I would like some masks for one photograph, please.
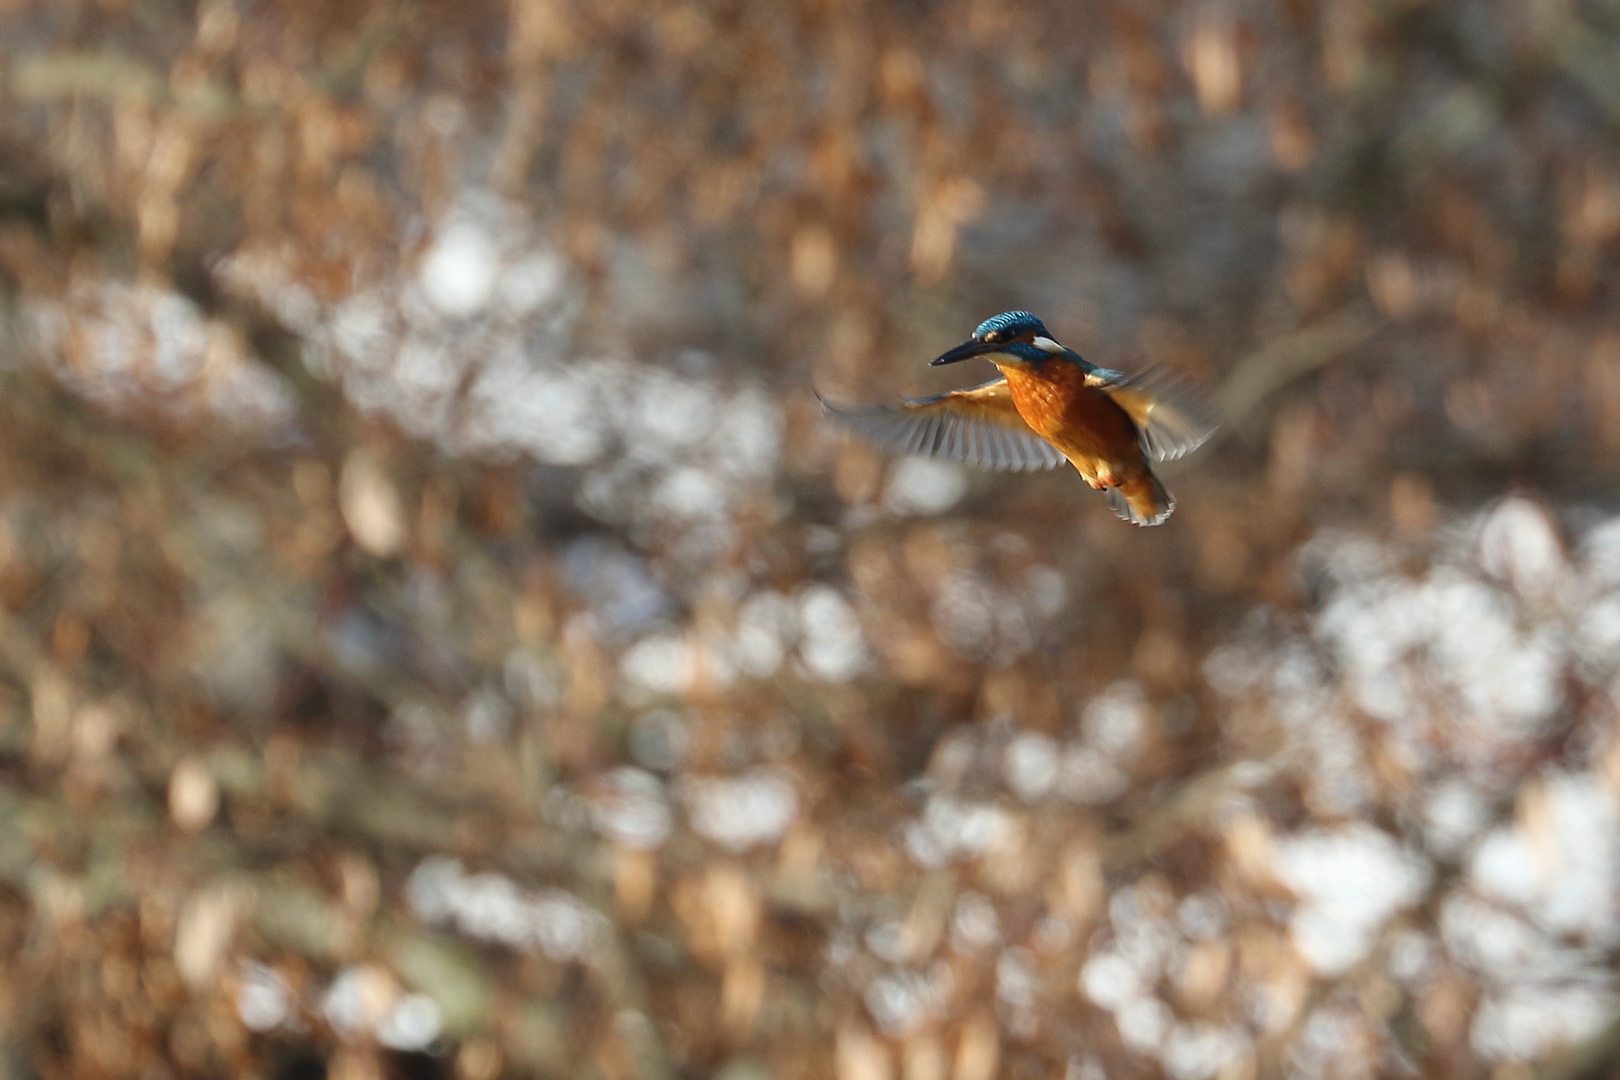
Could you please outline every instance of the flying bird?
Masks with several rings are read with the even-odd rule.
[[[1056,341],[1037,317],[1026,311],[1009,311],[983,321],[968,340],[931,361],[935,367],[981,356],[995,364],[1001,375],[981,385],[924,398],[904,399],[902,405],[847,408],[821,401],[827,414],[875,443],[897,452],[945,458],[996,471],[1031,471],[1071,463],[1091,487],[1102,492],[1117,517],[1142,526],[1161,524],[1173,510],[1176,502],[1155,475],[1149,462],[1179,458],[1200,446],[1215,430],[1200,408],[1163,379],[1130,377],[1092,364]]]

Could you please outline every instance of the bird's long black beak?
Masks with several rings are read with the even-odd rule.
[[[975,339],[970,339],[953,348],[931,361],[931,366],[939,366],[954,363],[992,352],[997,351],[998,345],[980,341]]]

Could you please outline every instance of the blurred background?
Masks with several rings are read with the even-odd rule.
[[[0,12],[0,1065],[5,1077],[664,1078],[899,1080],[1451,1077],[1593,1080],[1620,1072],[1620,141],[1620,7],[1611,0],[1096,0],[509,0],[6,0]],[[856,403],[968,384],[991,373],[924,366],[988,314],[1027,307],[1094,363],[1176,371],[1220,411],[1217,440],[1165,473],[1181,507],[1163,528],[1125,526],[1070,472],[998,477],[878,454],[825,425],[809,388]]]

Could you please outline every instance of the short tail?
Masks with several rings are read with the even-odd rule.
[[[1142,526],[1158,525],[1167,519],[1175,508],[1175,500],[1150,470],[1125,482],[1116,487],[1104,487],[1104,493],[1110,507],[1117,516],[1123,520]]]

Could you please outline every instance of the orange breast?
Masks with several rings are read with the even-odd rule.
[[[1084,372],[1074,364],[1055,359],[1038,368],[1008,365],[1004,370],[1015,407],[1031,428],[1059,449],[1087,474],[1096,473],[1090,462],[1133,463],[1140,459],[1136,430],[1127,414],[1102,390],[1086,385]]]

